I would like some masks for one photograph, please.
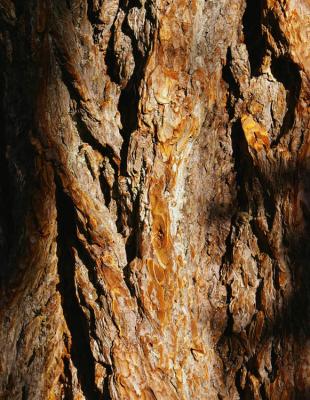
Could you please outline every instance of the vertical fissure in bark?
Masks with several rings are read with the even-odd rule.
[[[236,372],[235,381],[235,385],[240,399],[243,399],[244,392],[244,388],[242,386],[242,382],[241,384],[242,378],[242,368]]]
[[[132,53],[134,61],[134,69],[128,81],[121,91],[118,104],[118,108],[121,118],[122,128],[120,132],[123,138],[123,144],[121,150],[121,161],[120,172],[122,176],[127,176],[127,160],[129,143],[131,134],[138,128],[138,108],[140,99],[139,88],[144,75],[144,71],[148,55],[151,49],[154,33],[152,32],[149,41],[149,45],[145,46],[143,53],[139,48],[139,42],[128,23],[127,17],[125,18],[121,28],[122,32],[130,39],[132,48]],[[111,29],[111,34],[105,59],[108,74],[113,81],[120,85],[121,81],[119,67],[114,49],[115,31],[114,23]],[[137,0],[131,1],[120,1],[120,8],[127,14],[134,7],[141,9],[142,3]],[[145,5],[146,11],[146,16],[154,25],[154,20],[147,2]]]
[[[105,177],[104,176],[102,169],[101,168],[99,179],[100,187],[103,194],[106,206],[109,207],[110,204],[112,199],[112,195],[111,190]]]
[[[63,361],[64,367],[63,374],[60,379],[61,382],[64,388],[64,399],[67,400],[73,400],[72,389],[72,374],[70,368],[69,362],[69,358],[66,356],[67,357],[63,357]]]
[[[226,55],[226,62],[224,67],[223,68],[222,73],[222,77],[224,81],[228,84],[228,93],[226,105],[226,108],[230,121],[233,119],[235,111],[235,106],[234,108],[235,103],[242,95],[239,87],[233,76],[232,71],[231,73],[232,57],[231,49],[232,48],[228,47]]]
[[[240,90],[235,80],[231,71],[231,64],[232,60],[231,49],[227,48],[226,63],[222,71],[222,78],[228,85],[226,108],[229,117],[232,148],[232,156],[234,164],[236,192],[236,197],[234,209],[231,219],[231,226],[230,231],[225,241],[225,251],[222,257],[221,266],[221,270],[222,282],[226,288],[227,320],[225,329],[218,344],[219,353],[224,362],[228,361],[231,356],[222,354],[222,346],[225,342],[230,349],[231,345],[231,337],[238,338],[233,331],[233,327],[234,321],[232,312],[230,310],[230,305],[232,298],[232,291],[231,282],[226,280],[233,261],[233,255],[235,244],[235,240],[239,233],[242,222],[242,214],[248,214],[250,205],[248,195],[249,185],[251,182],[251,176],[253,167],[246,140],[243,133],[240,119],[235,119],[235,105],[237,101],[241,96]],[[235,385],[240,395],[242,392],[242,387]]]
[[[110,37],[108,42],[106,51],[105,62],[107,69],[107,73],[112,82],[113,82],[119,85],[120,84],[119,69],[116,56],[114,49],[115,31],[115,20],[111,27],[110,32]]]
[[[36,67],[28,60],[24,49],[29,46],[31,34],[30,29],[26,23],[25,31],[21,31],[19,27],[15,26],[15,20],[10,12],[6,13],[6,9],[10,4],[1,5],[0,16],[0,88],[1,96],[0,109],[0,122],[1,126],[0,139],[0,280],[7,291],[10,285],[18,285],[18,281],[22,277],[18,268],[18,258],[25,249],[24,245],[27,241],[25,233],[25,217],[31,207],[32,189],[34,170],[34,155],[29,139],[29,133],[32,127],[33,105],[34,93],[36,89],[36,82],[33,78],[36,74]],[[30,17],[26,14],[25,18]]]
[[[81,306],[87,308],[89,312],[87,321],[90,334],[99,345],[100,348],[101,341],[98,337],[96,331],[96,318],[93,309],[89,306],[85,300],[81,289],[77,288],[79,293],[79,297],[81,304]],[[111,398],[109,386],[109,380],[113,372],[111,364],[104,363],[101,361],[97,361],[105,368],[105,375],[101,389],[102,395],[103,396],[99,395],[99,399],[110,400]],[[101,301],[97,299],[97,304],[98,302],[99,307],[102,307]],[[94,286],[94,275],[90,280]],[[95,288],[98,293],[98,282]],[[90,271],[88,268],[88,274]],[[82,262],[84,263],[82,259],[81,257]],[[80,253],[79,256],[80,258]]]
[[[75,265],[72,253],[73,240],[76,228],[75,221],[75,213],[71,201],[63,191],[60,183],[57,178],[56,183],[56,201],[58,230],[57,245],[58,267],[59,280],[58,289],[61,295],[63,311],[66,322],[71,335],[72,343],[70,351],[73,363],[76,368],[82,390],[87,399],[96,400],[100,398],[99,392],[95,385],[95,366],[93,357],[90,346],[87,322],[78,301],[76,293],[75,274]]]
[[[280,132],[275,141],[274,145],[277,145],[282,137],[290,131],[293,127],[295,120],[295,112],[298,101],[300,96],[301,86],[301,78],[298,65],[288,58],[283,56],[277,58],[273,57],[271,66],[271,70],[273,75],[277,80],[277,81],[282,83],[285,88],[287,93],[286,98],[286,104],[287,108],[281,127]]]
[[[271,145],[276,146],[284,135],[291,130],[294,124],[296,107],[299,99],[301,88],[301,78],[298,65],[291,60],[288,56],[283,55],[276,57],[274,51],[266,41],[262,31],[262,24],[264,23],[276,42],[286,47],[288,46],[287,41],[280,29],[278,20],[270,9],[263,18],[263,0],[247,0],[246,5],[246,9],[243,18],[243,30],[245,43],[247,47],[252,76],[259,76],[263,58],[267,51],[271,53],[272,58],[271,71],[274,77],[277,81],[282,83],[285,88],[287,93],[286,98],[286,103],[287,109],[278,136]]]
[[[258,166],[254,165],[242,127],[240,119],[236,117],[235,103],[243,97],[239,87],[233,76],[231,69],[232,58],[230,49],[228,47],[226,62],[223,72],[223,79],[228,85],[228,91],[226,108],[231,125],[231,136],[234,166],[236,177],[236,204],[237,208],[231,220],[231,229],[226,241],[226,250],[222,262],[223,271],[222,275],[227,294],[227,321],[226,328],[220,340],[219,352],[224,362],[233,363],[234,356],[245,357],[243,363],[249,372],[247,374],[251,374],[261,381],[259,373],[255,368],[255,354],[246,344],[242,355],[236,347],[236,343],[242,343],[243,337],[240,333],[233,333],[234,316],[230,310],[231,296],[232,291],[231,284],[227,279],[229,270],[233,267],[233,254],[236,243],[235,241],[238,237],[244,223],[243,219],[247,216],[254,216],[248,219],[250,223],[249,228],[257,239],[257,244],[261,253],[266,254],[274,261],[275,255],[269,243],[268,234],[262,230],[255,216],[257,211],[257,191],[266,187],[271,190],[263,190],[263,199],[269,231],[272,229],[274,219],[276,211],[275,206],[276,199],[273,190],[276,172],[271,176],[265,176]],[[243,19],[244,37],[248,52],[251,69],[251,75],[255,77],[260,75],[260,69],[266,50],[266,44],[262,34],[262,1],[254,1],[248,0]],[[245,382],[241,386],[241,369],[235,374],[235,386],[240,398],[252,398],[254,394],[249,378],[245,376]],[[256,310],[263,309],[261,297],[264,283],[262,278],[255,294]],[[274,326],[274,322],[268,331],[265,325],[261,336],[270,339]],[[259,388],[263,400],[267,398],[264,384],[260,383]],[[273,268],[274,274],[278,270],[278,266],[273,261]],[[226,343],[230,351],[227,353],[221,343]],[[287,82],[284,83],[285,77],[281,76],[281,80],[286,88],[288,88]],[[246,333],[249,335],[249,324]]]
[[[261,251],[266,254],[272,259],[273,259],[274,255],[267,236],[266,232],[263,231],[255,218],[253,218],[250,222],[252,231],[255,236],[257,240],[257,244],[260,250]]]
[[[22,400],[28,400],[29,398],[29,389],[27,385],[24,385],[22,388]]]
[[[102,363],[103,367],[105,368],[106,374],[105,378],[104,378],[102,394],[102,400],[112,400],[112,397],[110,393],[110,384],[109,386],[110,378],[113,373],[112,366],[108,364],[104,363]]]
[[[233,316],[230,310],[229,306],[231,302],[232,298],[232,289],[230,284],[227,284],[226,286],[227,296],[226,300],[227,308],[227,323],[226,328],[224,334],[225,336],[229,336],[233,334]]]
[[[94,8],[94,0],[87,0],[87,15],[89,20],[93,27],[94,33],[94,35],[92,36],[96,37],[97,29],[97,24],[102,24],[99,17],[100,9],[98,6],[96,12]],[[94,42],[96,42],[95,39]]]
[[[271,383],[272,383],[275,381],[277,374],[278,367],[277,364],[278,360],[278,356],[275,347],[275,343],[274,343],[276,339],[272,339],[271,350],[270,358],[271,362],[271,369],[272,370],[268,371],[268,377]]]
[[[308,240],[310,233],[309,225],[306,223],[302,231],[291,232],[288,241],[290,245],[288,255],[291,261],[292,276],[294,287],[293,295],[286,313],[282,319],[290,321],[290,325],[286,324],[287,327],[290,333],[293,333],[296,340],[305,340],[305,338],[310,338],[310,326],[309,322],[310,312],[310,272],[309,268],[310,252],[310,247],[308,243]]]
[[[140,227],[138,215],[139,207],[139,195],[133,202],[133,208],[130,214],[130,225],[132,228],[131,232],[126,242],[125,247],[127,261],[127,265],[123,269],[123,273],[124,281],[132,297],[136,299],[140,313],[141,307],[141,301],[137,295],[135,286],[132,280],[132,274],[130,264],[137,256],[138,250]]]
[[[231,219],[231,226],[230,231],[225,241],[225,251],[222,257],[221,268],[221,272],[225,273],[225,267],[232,263],[234,245],[233,241],[236,233],[236,228],[237,216],[239,212],[246,211],[248,210],[248,203],[247,190],[246,186],[251,167],[252,167],[246,141],[243,134],[240,120],[235,120],[235,103],[241,96],[240,88],[235,80],[231,71],[232,56],[230,47],[228,47],[226,55],[226,63],[222,71],[222,78],[228,84],[227,93],[226,110],[229,117],[232,148],[232,156],[234,165],[236,188],[236,199]]]
[[[97,151],[104,156],[108,157],[111,164],[114,169],[118,169],[115,161],[116,155],[113,149],[107,144],[105,146],[98,141],[93,135],[91,131],[87,126],[83,120],[82,114],[85,112],[82,108],[80,102],[80,96],[72,83],[73,79],[65,67],[65,63],[62,57],[61,53],[55,44],[56,53],[61,73],[63,83],[64,83],[70,95],[71,99],[75,100],[76,104],[76,109],[73,110],[72,115],[72,119],[76,127],[78,133],[80,137],[83,142],[90,145],[93,149]]]
[[[264,17],[264,23],[268,28],[268,29],[275,41],[278,45],[280,47],[282,46],[286,48],[290,46],[287,40],[282,32],[280,27],[278,18],[277,18],[272,9],[266,9]]]
[[[10,230],[12,217],[12,211],[11,206],[12,202],[11,189],[11,182],[8,163],[6,152],[7,147],[4,128],[6,125],[4,120],[5,118],[4,106],[1,102],[0,117],[1,130],[0,137],[0,256],[5,267],[8,262],[10,240],[11,234]],[[5,93],[3,79],[0,80],[0,89],[1,93]],[[0,281],[3,279],[6,267],[0,269]]]
[[[134,35],[128,27],[125,31],[131,39],[133,47],[133,54],[135,62],[135,67],[132,75],[126,86],[122,91],[119,99],[118,108],[121,118],[122,128],[120,132],[123,138],[123,142],[121,150],[121,175],[126,176],[127,174],[127,161],[129,144],[131,135],[138,127],[138,110],[140,98],[139,91],[140,84],[143,78],[143,73],[145,65],[146,59],[137,49],[137,42]]]
[[[78,256],[81,261],[86,268],[88,273],[88,277],[91,283],[96,291],[98,298],[97,296],[96,302],[101,309],[102,305],[101,297],[106,294],[104,289],[98,280],[98,276],[96,272],[96,264],[87,251],[82,243],[80,242],[76,236],[76,232],[74,232],[72,238],[73,243]],[[99,345],[103,343],[99,337],[98,337],[96,329],[96,320],[95,315],[93,310],[87,303],[84,298],[83,292],[79,291],[79,298],[81,302],[81,306],[86,307],[89,311],[88,319],[87,320],[83,313],[83,318],[85,322],[84,325],[89,330],[89,334],[86,334],[86,340],[90,341],[88,340],[90,335]],[[109,387],[109,380],[113,373],[112,366],[108,364],[101,361],[97,361],[105,368],[106,374],[103,382],[102,391],[102,398],[105,400],[109,400],[111,399]],[[91,379],[93,380],[95,376],[91,375]],[[71,208],[73,211],[73,205],[71,204]],[[68,199],[68,202],[71,203],[70,199]],[[95,362],[92,358],[93,364]]]
[[[265,382],[262,382],[261,386],[260,387],[260,391],[261,399],[264,400],[269,400],[269,398],[268,394],[266,390],[266,386]]]
[[[113,149],[108,146],[102,145],[92,134],[81,117],[79,109],[77,110],[73,117],[73,120],[75,123],[76,128],[82,142],[89,145],[92,149],[98,151],[103,157],[107,157],[115,173],[118,167],[115,159],[115,155]]]
[[[127,177],[127,162],[130,139],[132,134],[138,127],[139,109],[140,95],[139,93],[140,85],[143,79],[146,62],[152,45],[153,33],[152,33],[149,41],[149,45],[145,47],[144,52],[140,51],[138,40],[128,23],[127,17],[125,18],[121,28],[124,35],[130,38],[132,49],[132,53],[134,60],[134,69],[125,87],[122,87],[118,103],[118,109],[120,116],[122,127],[120,131],[123,139],[123,143],[121,149],[121,160],[119,170],[119,176]],[[123,199],[117,185],[113,190],[118,205],[124,204],[118,208],[118,218],[117,223],[118,231],[122,233],[123,229],[122,216],[125,208],[126,210],[128,227],[131,231],[126,240],[125,248],[127,257],[127,265],[123,270],[124,280],[132,296],[137,298],[136,291],[131,279],[131,275],[130,262],[137,256],[139,232],[139,220],[138,216],[139,206],[139,196],[132,200],[132,208],[130,211],[126,206],[126,199]],[[105,60],[107,67],[107,71],[111,79],[119,85],[121,85],[121,78],[119,72],[119,68],[114,50],[114,44],[115,26],[113,25],[111,29],[111,34],[108,46]],[[120,7],[127,15],[131,8],[135,7],[141,10],[142,4],[140,1],[132,0],[134,1],[120,1]],[[148,2],[144,5],[146,9],[146,17],[154,24],[155,22],[150,9]]]
[[[263,38],[262,31],[262,27],[261,23],[262,17],[263,0],[246,0],[246,8],[243,17],[243,26],[244,40],[247,47],[251,69],[251,75],[255,76],[259,75],[259,69],[261,65],[265,50],[265,42]]]
[[[119,101],[118,108],[121,118],[122,128],[120,132],[123,138],[123,142],[121,150],[121,162],[120,169],[121,175],[126,176],[127,174],[127,163],[128,151],[130,139],[131,134],[135,131],[138,125],[138,118],[137,120],[139,99],[138,90],[139,83],[132,77],[132,81],[128,84],[126,88],[122,90]]]
[[[251,179],[251,175],[253,171],[253,167],[247,144],[242,128],[241,123],[239,118],[237,121],[232,124],[231,131],[231,136],[233,153],[233,157],[236,176],[237,193],[237,197],[238,211],[248,212],[249,210],[248,187],[250,183]]]

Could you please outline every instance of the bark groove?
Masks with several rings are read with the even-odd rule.
[[[272,399],[307,399],[310,395],[309,267],[310,249],[308,244],[310,203],[309,160],[309,36],[310,10],[308,0],[293,1],[253,0],[186,1],[146,0],[0,0],[0,87],[1,91],[0,176],[0,323],[0,397],[4,399]]]

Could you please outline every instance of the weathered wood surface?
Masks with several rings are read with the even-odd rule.
[[[310,399],[309,289],[309,188],[310,0],[189,0],[0,0],[1,133],[0,138],[0,255],[1,261],[0,399],[8,399],[260,399]]]

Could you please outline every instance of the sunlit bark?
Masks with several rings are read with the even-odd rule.
[[[1,260],[0,331],[0,399],[189,399],[305,399],[310,397],[309,294],[309,153],[309,39],[310,8],[308,0],[214,0],[119,0],[0,0],[0,82],[1,92],[0,175],[0,256]]]

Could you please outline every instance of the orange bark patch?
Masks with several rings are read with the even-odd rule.
[[[262,149],[270,146],[270,142],[267,130],[253,119],[252,115],[242,115],[241,122],[244,133],[249,146],[258,151],[262,150]]]
[[[153,223],[152,224],[152,237],[151,239],[154,251],[161,267],[166,268],[171,267],[171,263],[172,241],[170,231],[170,220],[169,211],[166,203],[163,198],[163,190],[164,184],[163,179],[154,181],[150,191],[150,200]]]

